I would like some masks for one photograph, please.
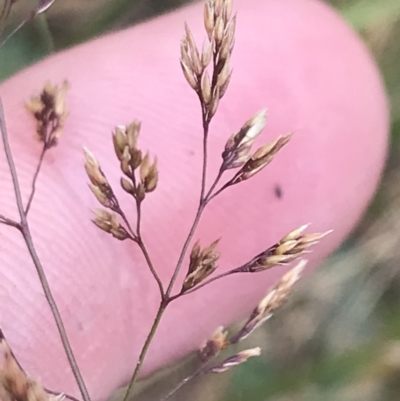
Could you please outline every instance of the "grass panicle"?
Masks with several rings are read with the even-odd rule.
[[[226,95],[232,78],[231,58],[235,43],[236,23],[232,0],[207,0],[204,7],[205,39],[201,48],[198,47],[189,26],[185,24],[183,37],[180,44],[180,63],[184,77],[199,100],[202,125],[202,137],[198,147],[202,149],[201,179],[199,185],[198,207],[170,278],[166,283],[162,282],[142,234],[142,216],[147,197],[158,189],[160,174],[157,158],[141,148],[138,142],[143,126],[136,118],[129,125],[117,125],[112,132],[110,144],[113,148],[120,173],[119,185],[136,207],[136,219],[133,223],[127,217],[113,187],[95,154],[84,146],[84,166],[92,193],[102,207],[94,210],[93,222],[96,227],[119,241],[130,241],[141,250],[145,262],[159,289],[159,307],[134,368],[124,399],[128,401],[134,394],[136,383],[158,327],[169,305],[177,299],[199,290],[215,281],[236,273],[247,274],[263,272],[277,266],[284,266],[302,257],[328,233],[304,233],[309,225],[304,225],[290,232],[277,242],[241,265],[215,275],[219,262],[223,257],[218,250],[219,239],[204,247],[198,241],[192,245],[198,225],[208,204],[229,187],[251,178],[263,170],[290,141],[293,134],[282,135],[252,151],[252,147],[265,127],[267,119],[267,109],[260,110],[245,122],[238,131],[227,137],[225,147],[221,151],[221,164],[212,181],[208,185],[208,152],[211,123],[218,110],[221,99]],[[2,138],[14,186],[21,221],[0,215],[0,223],[17,229],[21,232],[36,268],[45,294],[54,316],[67,357],[84,401],[91,401],[72,350],[64,325],[34,246],[27,217],[35,194],[36,184],[46,153],[58,144],[68,116],[66,100],[69,85],[66,80],[59,86],[47,82],[42,91],[27,102],[26,108],[36,121],[36,135],[43,147],[32,183],[32,190],[26,207],[24,207],[6,130],[4,116],[0,114]],[[286,301],[306,264],[306,260],[301,260],[296,266],[284,275],[252,312],[242,327],[232,335],[221,326],[198,350],[199,367],[171,390],[162,400],[167,400],[184,385],[199,375],[224,372],[260,354],[261,349],[256,347],[239,351],[219,360],[220,354],[228,352],[231,346],[246,338],[265,321]],[[26,375],[13,356],[3,335],[0,339],[0,391],[5,401],[63,401],[64,397],[76,401],[73,397],[45,389]],[[34,11],[35,15],[45,11],[55,0],[42,0]],[[225,172],[236,169],[233,178],[221,184]],[[186,272],[182,283],[176,283],[183,268]]]

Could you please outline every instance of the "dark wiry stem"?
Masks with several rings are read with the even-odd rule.
[[[181,292],[175,295],[170,297],[169,300],[172,301],[182,296],[190,294],[194,292],[215,281],[220,280],[220,279],[237,273],[242,273],[247,271],[243,268],[247,265],[244,265],[239,267],[220,274],[216,276],[204,281],[195,287],[191,289],[184,292]]]
[[[10,32],[0,43],[0,48],[4,46],[9,40],[12,36],[13,36],[24,27],[24,26],[34,18],[35,14],[33,14],[33,18],[31,16],[27,19],[25,19]]]
[[[205,195],[205,199],[206,205],[222,191],[219,190],[214,193],[213,192],[215,188],[219,182],[224,172],[225,171],[221,168],[218,173],[218,174],[208,192],[206,196]]]
[[[160,291],[161,299],[162,301],[164,298],[164,290],[162,282],[153,264],[146,246],[142,238],[141,231],[141,225],[142,211],[141,207],[142,203],[136,196],[135,198],[137,214],[136,233],[136,237],[135,241],[140,248],[145,258],[149,268],[153,276],[156,281]],[[136,178],[133,172],[132,177],[132,181],[135,188],[137,188]]]
[[[168,303],[162,301],[159,308],[156,316],[152,326],[143,346],[138,360],[133,374],[129,384],[125,395],[123,401],[128,401],[132,394],[134,386],[137,380],[144,360],[151,343],[157,330]]]
[[[44,158],[45,155],[48,148],[47,148],[46,144],[44,144],[40,155],[36,170],[33,177],[32,182],[31,192],[25,210],[25,215],[27,216],[28,214],[33,201],[36,190],[36,184],[41,168]]]
[[[207,204],[208,203],[222,192],[227,188],[228,188],[229,184],[226,184],[224,185],[214,193],[209,196],[207,200]],[[222,173],[221,174],[222,176]]]
[[[200,203],[193,223],[183,247],[173,274],[157,313],[156,317],[144,344],[133,374],[130,381],[123,401],[128,401],[132,394],[134,386],[138,378],[142,364],[165,310],[169,303],[169,298],[175,282],[177,278],[190,243],[196,230],[205,206],[204,198],[206,173],[207,162],[206,158],[207,154],[207,140],[210,120],[207,119],[205,109],[206,108],[202,107],[203,127],[204,136],[203,143],[203,161]]]
[[[10,344],[7,340],[1,328],[0,329],[0,340],[5,340],[10,348],[13,357],[15,362],[21,371],[25,374],[26,374],[25,370],[24,369],[20,363],[18,359],[12,350]],[[49,390],[51,389],[44,388],[45,391],[49,394],[55,395],[57,396],[61,394],[63,394],[66,398],[71,400],[72,401],[79,401],[78,399],[68,394],[59,392],[60,391]]]
[[[211,119],[208,115],[208,112],[200,90],[198,94],[202,110],[203,139],[203,159],[201,185],[199,204],[195,217],[183,247],[176,266],[172,277],[166,291],[166,298],[168,299],[172,291],[173,287],[181,269],[184,259],[191,241],[192,241],[193,237],[207,203],[207,197],[205,197],[205,193],[207,170],[208,141],[208,136]],[[213,189],[217,184],[218,180],[212,185]],[[210,194],[210,190],[207,195],[208,196]]]
[[[203,373],[206,365],[204,362],[203,364],[201,364],[199,368],[198,368],[191,374],[185,378],[174,387],[166,396],[162,397],[160,401],[166,401],[190,381],[197,377]]]
[[[25,213],[16,169],[9,143],[4,114],[3,106],[0,99],[0,128],[5,152],[13,183],[17,206],[20,218],[19,229],[24,239],[29,253],[37,271],[46,299],[49,305],[57,326],[62,343],[68,360],[84,401],[90,401],[90,397],[77,363],[71,346],[59,311],[55,300],[53,296],[43,267],[37,254],[36,250]]]
[[[16,228],[20,230],[21,228],[19,223],[15,221],[4,216],[5,215],[0,215],[0,223],[6,225]]]
[[[182,267],[183,261],[198,225],[204,210],[214,189],[218,183],[222,175],[223,171],[221,169],[216,179],[210,188],[206,196],[205,195],[208,154],[208,137],[210,125],[212,118],[210,115],[201,91],[200,89],[197,93],[200,103],[202,111],[203,139],[203,159],[200,198],[199,205],[194,221],[184,244],[180,255],[174,272],[166,291],[166,298],[168,299],[172,291],[175,282]],[[212,79],[211,92],[213,92],[217,82],[219,72],[217,66],[217,49],[213,56],[213,75]]]
[[[200,204],[200,209],[204,199],[204,197],[206,185],[207,167],[208,157],[208,137],[210,121],[207,116],[207,112],[204,109],[204,105],[203,107],[202,117],[203,123],[203,157],[202,176],[201,181]],[[201,96],[200,100],[201,104],[203,102],[202,98]]]
[[[44,12],[53,4],[55,0],[40,0],[35,10],[34,10],[19,24],[0,42],[0,48],[4,46],[7,41],[19,31],[28,23],[32,21],[40,14]],[[11,10],[12,5],[19,0],[6,0],[0,17],[0,37],[2,33],[7,19]],[[9,9],[6,10],[6,8],[9,4]],[[2,17],[5,15],[5,18]]]
[[[158,285],[159,289],[162,299],[164,298],[164,290],[162,282],[156,271],[152,262],[150,256],[144,243],[140,235],[136,240],[136,242],[141,250],[145,258],[150,270]]]
[[[174,299],[178,298],[180,294],[175,297],[171,297],[171,293],[182,267],[184,259],[197,228],[205,208],[213,191],[217,185],[223,173],[222,168],[218,173],[217,177],[206,195],[207,165],[208,159],[208,139],[210,124],[213,116],[210,111],[206,102],[203,97],[201,89],[196,91],[200,102],[202,114],[203,139],[202,143],[203,153],[203,159],[201,176],[200,195],[198,208],[193,222],[183,246],[173,273],[161,303],[154,322],[143,347],[137,364],[129,384],[123,401],[127,401],[130,397],[140,372],[141,366],[156,331],[167,306]],[[213,74],[211,86],[211,93],[213,93],[217,84],[219,71],[217,54],[219,50],[216,49],[213,56]],[[201,82],[201,76],[198,76],[198,82]]]

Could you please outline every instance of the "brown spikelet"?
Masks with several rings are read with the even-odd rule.
[[[130,181],[124,177],[121,177],[120,183],[122,188],[128,193],[132,195],[136,194],[135,193],[135,189],[131,181]]]
[[[220,48],[223,38],[224,34],[225,22],[221,14],[216,18],[214,30],[214,34],[216,45],[219,49]]]
[[[182,288],[181,292],[183,293],[188,290],[192,288],[200,283],[211,274],[215,271],[217,267],[216,263],[220,255],[219,253],[215,251],[219,241],[218,239],[211,244],[207,247],[201,250],[201,248],[198,241],[194,246],[190,255],[190,260],[188,272],[185,278]]]
[[[185,24],[185,36],[184,40],[186,41],[188,52],[190,63],[190,67],[193,72],[196,76],[201,76],[202,72],[203,72],[203,68],[198,48],[197,47],[193,36],[187,24]]]
[[[203,68],[204,70],[209,65],[212,59],[213,51],[213,43],[212,41],[208,43],[205,42],[203,45],[201,60]]]
[[[208,369],[205,373],[222,373],[228,370],[245,362],[251,357],[258,356],[262,353],[260,347],[256,347],[254,348],[245,350],[238,353],[226,359],[220,363]]]
[[[232,17],[232,1],[219,1],[209,0],[205,2],[204,11],[204,24],[207,35],[208,41],[204,43],[201,53],[197,47],[189,27],[185,24],[185,33],[181,43],[181,52],[180,63],[185,77],[191,88],[195,90],[199,97],[202,104],[203,112],[206,116],[206,120],[210,121],[215,114],[218,108],[220,99],[223,97],[227,90],[230,82],[232,72],[229,62],[233,48],[235,34],[236,16]],[[206,68],[212,63],[212,73],[208,74]]]
[[[65,80],[60,86],[54,85],[49,82],[47,82],[39,95],[32,96],[30,100],[25,105],[27,110],[32,114],[36,121],[36,129],[37,139],[44,144],[46,149],[56,146],[63,130],[68,113],[66,106],[66,95],[69,88],[69,83]]]
[[[220,351],[227,347],[230,343],[226,340],[228,332],[224,330],[225,329],[221,326],[216,329],[211,338],[207,340],[203,346],[198,350],[198,356],[201,361],[205,362],[218,355]]]
[[[192,89],[197,90],[198,90],[198,81],[196,76],[195,76],[193,71],[188,64],[186,64],[182,59],[180,62],[182,69],[184,75],[187,81],[192,88]]]
[[[151,163],[149,152],[144,155],[138,147],[138,138],[140,133],[141,125],[139,121],[135,120],[127,126],[117,126],[113,133],[113,143],[115,152],[117,157],[120,162],[120,166],[121,170],[126,177],[121,177],[120,183],[123,190],[133,196],[139,203],[143,201],[147,193],[154,191],[158,185],[159,173],[157,165],[157,157]]]
[[[208,72],[206,71],[203,76],[202,78],[201,85],[201,91],[203,99],[206,104],[208,104],[211,102],[212,96],[211,89],[212,91],[211,85],[211,81]]]
[[[115,196],[111,186],[101,168],[99,163],[93,153],[88,149],[84,146],[84,166],[87,174],[90,181],[89,186],[92,192],[101,205],[105,207],[115,211],[119,210],[118,202]]]
[[[119,161],[120,160],[121,162],[124,153],[125,147],[129,146],[128,145],[128,142],[127,137],[124,131],[125,131],[125,127],[121,126],[117,126],[114,131],[112,135],[114,150]]]
[[[214,28],[214,6],[213,2],[208,1],[205,3],[204,12],[204,25],[210,42],[212,37]]]
[[[85,170],[92,184],[99,186],[100,185],[107,185],[108,181],[103,172],[100,166],[98,161],[94,155],[88,148],[84,147],[85,165],[84,163]]]
[[[237,334],[230,339],[230,343],[234,344],[246,338],[255,330],[271,317],[274,311],[280,307],[287,299],[292,291],[294,285],[298,280],[307,263],[307,260],[301,260],[297,265],[282,277],[280,281],[276,284],[260,302],[258,306],[254,310],[242,328],[238,332]]]
[[[279,137],[273,141],[263,146],[256,151],[243,166],[240,170],[229,183],[228,186],[233,185],[239,183],[252,177],[255,175],[268,165],[272,161],[274,156],[291,140],[292,134],[288,134]]]
[[[121,225],[115,213],[111,213],[103,209],[95,209],[95,218],[92,220],[95,225],[103,231],[112,234],[112,236],[120,240],[124,240],[130,238],[131,238],[129,234],[125,228]]]
[[[151,192],[155,190],[158,182],[158,175],[157,160],[156,158],[152,164],[150,161],[150,157],[148,152],[143,159],[140,168],[140,174],[141,182],[143,186],[145,192]]]
[[[1,330],[0,331],[0,396],[3,401],[64,401],[65,397],[63,394],[56,396],[49,395],[38,382],[27,376],[18,363],[12,351]]]
[[[321,233],[303,234],[304,231],[309,225],[304,225],[292,231],[275,244],[255,257],[241,268],[243,272],[258,272],[266,270],[278,265],[285,265],[300,257],[310,250],[309,248],[318,243],[318,241],[327,235],[332,231]]]
[[[225,170],[242,166],[250,159],[249,153],[254,141],[264,128],[266,123],[266,110],[264,109],[257,113],[243,125],[239,132],[231,136],[226,143],[224,151],[222,154],[223,162],[222,169]]]

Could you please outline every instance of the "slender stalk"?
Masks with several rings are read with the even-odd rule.
[[[173,276],[166,291],[164,295],[158,311],[153,324],[147,337],[142,349],[135,369],[129,384],[123,401],[128,401],[130,398],[133,391],[134,386],[138,378],[142,364],[144,360],[153,338],[158,327],[165,310],[168,305],[170,301],[169,297],[183,261],[185,255],[191,240],[198,225],[204,206],[200,205],[194,221],[184,245]]]
[[[141,236],[141,227],[142,211],[141,206],[142,202],[136,197],[135,196],[136,205],[137,217],[136,228],[136,232],[139,239]],[[135,187],[136,187],[136,182],[134,178],[133,182]]]
[[[135,383],[139,374],[141,366],[165,310],[169,303],[174,299],[178,298],[181,294],[171,297],[171,293],[182,267],[184,259],[197,228],[205,208],[213,191],[218,183],[223,173],[221,168],[217,177],[206,195],[207,166],[208,160],[208,139],[210,124],[213,116],[212,116],[207,104],[203,97],[202,90],[199,88],[196,92],[200,102],[202,114],[203,139],[202,143],[203,153],[203,159],[201,177],[199,204],[194,220],[184,243],[175,268],[172,276],[165,292],[153,325],[142,349],[138,363],[129,384],[128,389],[124,397],[124,401],[128,400],[132,392]],[[218,75],[220,72],[217,67],[217,54],[220,50],[216,49],[213,56],[213,74],[211,88],[211,92],[213,93],[218,81]],[[140,214],[138,214],[138,233],[140,226]],[[199,74],[198,81],[201,82],[201,77]],[[138,206],[138,212],[141,210]],[[133,176],[132,180],[135,185]]]
[[[201,183],[200,204],[200,208],[204,199],[206,183],[207,170],[208,154],[208,137],[210,121],[207,117],[207,113],[203,105],[202,109],[203,135],[203,159],[202,174]],[[204,102],[201,95],[199,95],[201,105]]]
[[[143,361],[166,308],[171,301],[178,298],[181,294],[174,296],[170,296],[180,271],[189,246],[192,240],[206,206],[213,191],[217,185],[223,173],[221,169],[206,195],[207,160],[208,162],[208,137],[211,118],[208,114],[201,92],[198,95],[202,111],[203,141],[203,160],[201,178],[201,184],[199,204],[195,217],[181,251],[173,274],[166,290],[163,294],[163,300],[157,313],[155,320],[142,349],[140,356],[123,401],[128,401],[131,395],[139,374]],[[138,243],[140,247],[142,243],[140,235],[140,203],[137,199],[137,210],[138,214],[137,229]],[[159,284],[160,290],[163,291],[162,283],[158,281],[155,271],[153,274]],[[144,247],[142,250],[146,258],[147,252]],[[152,271],[152,265],[148,263]]]
[[[213,199],[212,191],[214,190],[223,174],[223,170],[221,169],[209,190],[205,196],[198,210],[194,221],[190,231],[186,240],[179,260],[177,266],[179,266],[183,263],[183,259],[196,229],[200,220],[202,213],[204,209],[211,199]],[[233,271],[230,271],[215,277],[212,279],[206,281],[202,284],[197,286],[193,289],[188,291],[184,294],[181,292],[171,297],[172,286],[170,292],[168,292],[169,286],[167,290],[166,295],[170,301],[174,300],[182,296],[192,292],[196,289],[203,287],[204,285],[233,273]]]
[[[133,374],[124,397],[123,401],[128,401],[133,393],[134,386],[137,380],[144,360],[146,356],[148,350],[156,332],[160,323],[162,317],[169,303],[163,300],[160,304],[158,311],[152,326],[143,346],[140,354]]]
[[[11,350],[12,356],[19,369],[26,375],[26,373],[24,369],[15,355],[10,346],[10,344],[7,340],[1,328],[0,329],[0,340],[2,340],[2,339],[6,341]],[[78,399],[68,394],[59,392],[60,391],[49,390],[51,389],[44,388],[44,390],[49,394],[56,395],[64,394],[66,398],[71,400],[72,401],[79,401]]]
[[[204,198],[207,161],[207,140],[210,121],[206,118],[204,109],[202,106],[203,128],[204,132],[203,141],[203,149],[204,155],[203,159],[202,176],[200,199],[199,206],[191,228],[184,244],[175,269],[172,277],[166,290],[152,326],[143,346],[135,369],[130,381],[123,401],[128,401],[133,392],[134,386],[138,378],[143,362],[162,317],[170,301],[170,295],[180,270],[185,256],[190,243],[196,230],[205,206]]]
[[[180,255],[175,269],[172,277],[168,286],[165,294],[167,299],[168,299],[172,291],[175,282],[182,266],[183,261],[191,241],[193,237],[198,225],[201,218],[202,213],[204,209],[204,205],[201,204],[199,207],[192,225],[190,229],[189,233],[184,244]]]
[[[27,23],[31,21],[31,17],[28,17],[30,18],[24,20],[13,29],[0,43],[0,48],[4,46],[9,40],[12,36],[13,36],[24,27]]]
[[[31,206],[33,201],[36,190],[36,184],[41,168],[47,148],[46,144],[44,144],[40,155],[36,170],[35,171],[32,181],[31,192],[24,212],[26,217],[27,217]]]
[[[21,227],[24,223],[24,219],[26,222],[26,217],[24,213],[24,208],[23,206],[21,193],[19,185],[18,178],[14,161],[12,156],[10,147],[9,142],[8,135],[5,123],[4,109],[1,99],[0,102],[0,127],[2,138],[4,148],[13,183],[16,200],[17,206],[21,221]]]
[[[206,204],[204,197],[205,192],[207,169],[207,160],[208,136],[210,123],[211,119],[207,118],[207,113],[203,105],[204,103],[201,95],[199,93],[199,99],[202,106],[203,139],[203,158],[202,173],[199,206],[197,211],[193,222],[187,237],[184,244],[177,263],[172,277],[167,288],[165,295],[167,299],[168,299],[172,291],[173,287],[181,269],[186,253],[191,242],[200,220]]]
[[[130,235],[131,235],[132,240],[136,241],[136,239],[137,237],[130,224],[129,221],[126,216],[122,209],[120,207],[118,203],[115,209],[112,209],[113,211],[120,215],[127,227]]]
[[[208,202],[208,197],[209,197],[219,181],[222,175],[223,171],[220,170],[217,177],[206,196],[205,195],[208,155],[208,139],[209,129],[212,118],[209,113],[201,91],[200,89],[197,93],[200,103],[202,111],[203,139],[203,159],[200,198],[199,205],[194,221],[184,244],[175,269],[172,277],[166,291],[166,298],[168,299],[172,291],[173,287],[181,269],[185,255],[196,230],[204,210]],[[211,92],[212,92],[217,84],[217,82],[219,71],[217,71],[217,50],[213,56],[213,72]]]
[[[13,183],[17,206],[21,221],[19,230],[23,237],[29,253],[37,271],[46,299],[49,305],[55,321],[67,358],[84,401],[90,401],[90,397],[77,363],[71,346],[59,311],[55,300],[53,296],[43,267],[37,254],[33,241],[26,215],[25,214],[18,177],[9,142],[8,135],[5,123],[4,110],[0,99],[0,128],[5,152]]]
[[[32,21],[38,16],[46,11],[54,2],[50,0],[48,1],[41,1],[38,6],[34,10],[30,12],[29,16],[20,22],[0,43],[0,48],[4,46],[8,40],[24,27],[28,23]],[[5,0],[5,4],[2,12],[0,18],[0,37],[4,28],[4,27],[12,6],[17,0]],[[48,47],[52,50],[54,49],[54,45],[53,40],[49,31],[48,25],[46,19],[42,19],[41,28],[42,26],[42,34],[44,34]],[[3,16],[7,3],[11,3],[7,14],[3,21]],[[47,5],[44,3],[48,3]]]
[[[229,184],[226,184],[224,185],[214,193],[212,195],[210,192],[210,196],[207,199],[207,203],[208,203],[222,192],[227,188],[228,188]],[[221,175],[222,177],[222,174]]]
[[[221,167],[220,169],[217,176],[216,177],[206,196],[205,197],[205,201],[206,205],[217,195],[221,192],[220,190],[216,191],[213,195],[213,192],[215,188],[219,182],[224,172],[224,171]]]
[[[146,246],[141,236],[140,225],[141,227],[141,205],[137,202],[137,216],[138,221],[137,226],[137,232],[135,233],[130,223],[125,214],[119,205],[118,201],[119,200],[115,199],[116,204],[112,211],[116,212],[121,217],[125,224],[128,230],[129,238],[137,244],[141,250],[145,258],[147,264],[152,274],[158,285],[160,293],[162,300],[164,297],[164,290],[162,282],[156,271]]]
[[[153,276],[156,281],[160,291],[161,299],[162,301],[164,298],[164,290],[162,282],[153,264],[146,246],[142,238],[141,233],[142,209],[141,207],[142,203],[137,197],[135,197],[137,214],[136,233],[136,237],[135,241],[140,248],[145,258],[149,268]],[[136,178],[134,174],[132,176],[132,182],[135,188],[137,188]]]
[[[15,221],[4,216],[5,215],[0,215],[0,223],[6,225],[16,228],[19,230],[21,229],[20,224]]]
[[[174,387],[170,392],[160,399],[160,401],[166,401],[190,381],[198,376],[203,373],[204,369],[206,365],[204,362],[203,364],[201,364],[199,368],[198,368],[190,375],[185,378]]]
[[[45,296],[49,304],[59,332],[64,349],[73,373],[82,395],[84,401],[90,401],[90,397],[75,357],[67,335],[66,330],[55,300],[53,296],[42,265],[40,261],[33,243],[32,237],[26,221],[22,223],[22,234],[30,254],[35,266],[45,294]]]
[[[155,269],[147,249],[141,237],[139,236],[135,241],[138,245],[142,252],[145,258],[149,268],[158,285],[161,296],[161,299],[164,299],[164,290],[162,282]]]
[[[225,277],[229,276],[233,274],[245,272],[243,269],[243,265],[239,267],[220,274],[216,276],[202,282],[191,289],[184,292],[181,292],[173,296],[169,297],[170,302],[182,296],[190,294],[211,283]]]

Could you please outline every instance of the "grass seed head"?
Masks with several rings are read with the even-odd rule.
[[[266,124],[266,110],[264,109],[254,115],[252,118],[245,122],[241,129],[237,133],[232,135],[228,140],[225,146],[224,152],[222,153],[223,163],[223,170],[234,168],[241,167],[248,161],[250,157],[249,153],[253,143],[257,137],[262,131]]]
[[[12,401],[16,400],[21,401],[46,401],[55,400],[55,397],[47,394],[43,387],[38,382],[27,376],[18,363],[8,343],[4,337],[2,332],[0,329],[0,397],[5,401]],[[64,395],[60,394],[57,401],[63,401]]]
[[[320,233],[304,234],[303,232],[309,225],[304,225],[292,231],[275,244],[255,257],[247,264],[243,268],[244,271],[253,272],[258,272],[266,270],[278,265],[285,265],[307,253],[312,246],[318,243],[318,241],[330,233],[331,231]]]
[[[84,164],[86,172],[92,184],[97,186],[104,185],[108,185],[108,181],[101,169],[100,165],[98,161],[94,155],[88,148],[84,147]]]
[[[298,280],[307,263],[307,260],[301,260],[296,266],[284,275],[281,279],[266,295],[252,312],[245,324],[243,326],[229,341],[234,344],[245,339],[266,321],[272,317],[274,311],[280,307],[285,303],[293,289],[294,285]]]
[[[37,139],[48,149],[57,145],[59,139],[65,124],[68,115],[68,111],[66,107],[66,97],[69,87],[69,83],[65,80],[60,86],[51,84],[50,82],[47,82],[39,95],[32,96],[30,100],[25,104],[26,108],[36,120],[36,129]]]
[[[204,10],[204,24],[208,37],[210,41],[213,34],[214,28],[214,2],[212,1],[208,1],[205,3]]]
[[[226,371],[247,361],[251,357],[259,356],[261,353],[261,347],[256,347],[254,348],[248,349],[240,352],[226,359],[222,362],[207,370],[206,373],[222,373]]]
[[[130,238],[130,237],[127,231],[120,223],[115,213],[111,213],[106,210],[102,209],[97,209],[93,212],[95,212],[95,218],[92,220],[95,225],[103,231],[112,234],[116,238],[120,240],[124,240]]]
[[[254,176],[268,165],[273,159],[276,154],[291,140],[292,134],[279,137],[273,141],[259,148],[249,159],[242,167],[239,171],[229,183],[229,185],[234,185],[241,182],[246,180]]]
[[[212,41],[210,42],[204,42],[202,52],[201,60],[203,69],[207,68],[210,63],[212,59],[213,51],[213,45]]]
[[[158,182],[158,177],[157,158],[154,159],[153,163],[150,162],[150,157],[148,152],[143,159],[140,168],[140,174],[141,182],[146,193],[151,192],[155,190]]]
[[[182,292],[185,292],[194,287],[200,283],[211,274],[215,271],[217,267],[216,263],[220,256],[220,255],[216,250],[219,240],[217,240],[202,250],[198,242],[196,242],[191,251],[188,272],[185,278],[182,288]]]
[[[223,326],[219,326],[213,334],[211,338],[200,348],[198,352],[198,356],[201,361],[205,362],[218,355],[220,351],[227,347],[229,344],[227,340],[228,331],[225,331]]]
[[[180,62],[184,76],[191,87],[193,89],[197,91],[198,87],[198,82],[196,76],[195,76],[193,71],[188,64],[186,64],[181,58]]]

